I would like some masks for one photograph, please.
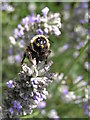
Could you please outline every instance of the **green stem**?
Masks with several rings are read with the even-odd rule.
[[[81,51],[79,55],[76,59],[75,62],[72,62],[71,66],[70,66],[68,71],[66,71],[65,75],[69,74],[72,69],[79,60],[83,54],[88,45],[88,41],[85,46],[81,49]]]

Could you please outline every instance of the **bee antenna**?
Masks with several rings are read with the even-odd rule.
[[[55,43],[50,39],[49,39],[51,43]]]

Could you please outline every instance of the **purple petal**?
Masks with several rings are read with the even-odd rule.
[[[25,44],[24,40],[22,40],[20,41],[21,45],[24,45]]]
[[[34,99],[38,101],[37,96],[35,93],[34,98]]]
[[[49,9],[50,8],[46,7],[42,9],[42,13],[45,17],[48,13],[49,11]]]
[[[21,56],[20,55],[16,55],[15,57],[15,61],[18,62],[22,61],[21,60]]]
[[[27,17],[26,17],[22,19],[22,24],[24,25],[28,23],[29,18]]]
[[[86,2],[82,2],[80,5],[80,7],[84,9],[88,9],[88,2],[84,3]]]
[[[40,20],[40,14],[38,14],[35,20],[35,21],[37,24]]]
[[[8,54],[11,55],[12,55],[12,47],[10,47],[9,51],[8,49]]]
[[[32,16],[29,17],[29,22],[30,24],[34,23],[35,18],[33,14]]]
[[[87,110],[86,108],[85,113],[87,116],[89,112],[88,113],[88,109]]]
[[[38,108],[41,109],[46,107],[46,102],[43,101],[38,104]]]
[[[69,10],[70,9],[70,5],[69,4],[65,4],[64,7],[65,10]]]
[[[43,33],[43,32],[40,28],[37,30],[37,34],[42,35]]]
[[[33,80],[33,84],[36,85],[38,84],[34,81],[36,80]]]
[[[18,35],[19,30],[16,28],[15,28],[13,33],[14,35]]]
[[[13,113],[13,108],[10,108],[9,111],[12,116]]]
[[[8,89],[9,88],[13,88],[13,81],[11,80],[7,82]]]
[[[0,9],[2,10],[6,10],[7,6],[8,8],[8,3],[4,3],[4,5],[2,5]]]
[[[21,37],[25,34],[24,33],[23,30],[19,30],[21,31],[18,31],[18,36]]]
[[[61,33],[58,27],[55,26],[53,29],[55,35],[58,36],[61,34]]]
[[[13,100],[13,108],[17,111],[18,111],[23,107],[19,104],[21,103],[15,100],[14,102]]]

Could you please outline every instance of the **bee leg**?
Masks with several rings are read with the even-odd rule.
[[[21,66],[23,64],[24,60],[26,57],[26,52],[25,50],[23,57],[22,61],[21,62]]]
[[[46,65],[47,63],[47,58],[46,56],[45,63]]]
[[[51,50],[48,50],[46,56],[45,60],[45,64],[47,64],[47,60],[49,54],[50,56]]]
[[[51,54],[51,50],[48,50],[48,54],[50,55]]]
[[[37,66],[39,62],[39,58],[36,58],[36,64]]]
[[[29,52],[28,54],[29,60],[31,63],[31,64],[35,64],[33,62],[31,53]]]

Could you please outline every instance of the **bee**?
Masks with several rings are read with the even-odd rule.
[[[51,53],[50,48],[50,44],[48,39],[43,35],[37,35],[35,36],[30,40],[29,44],[26,48],[23,55],[23,58],[21,62],[22,65],[26,57],[28,58],[31,64],[34,64],[33,60],[35,59],[36,60],[36,64],[37,64],[41,61],[45,61],[45,64],[47,64],[47,59],[49,54]]]

